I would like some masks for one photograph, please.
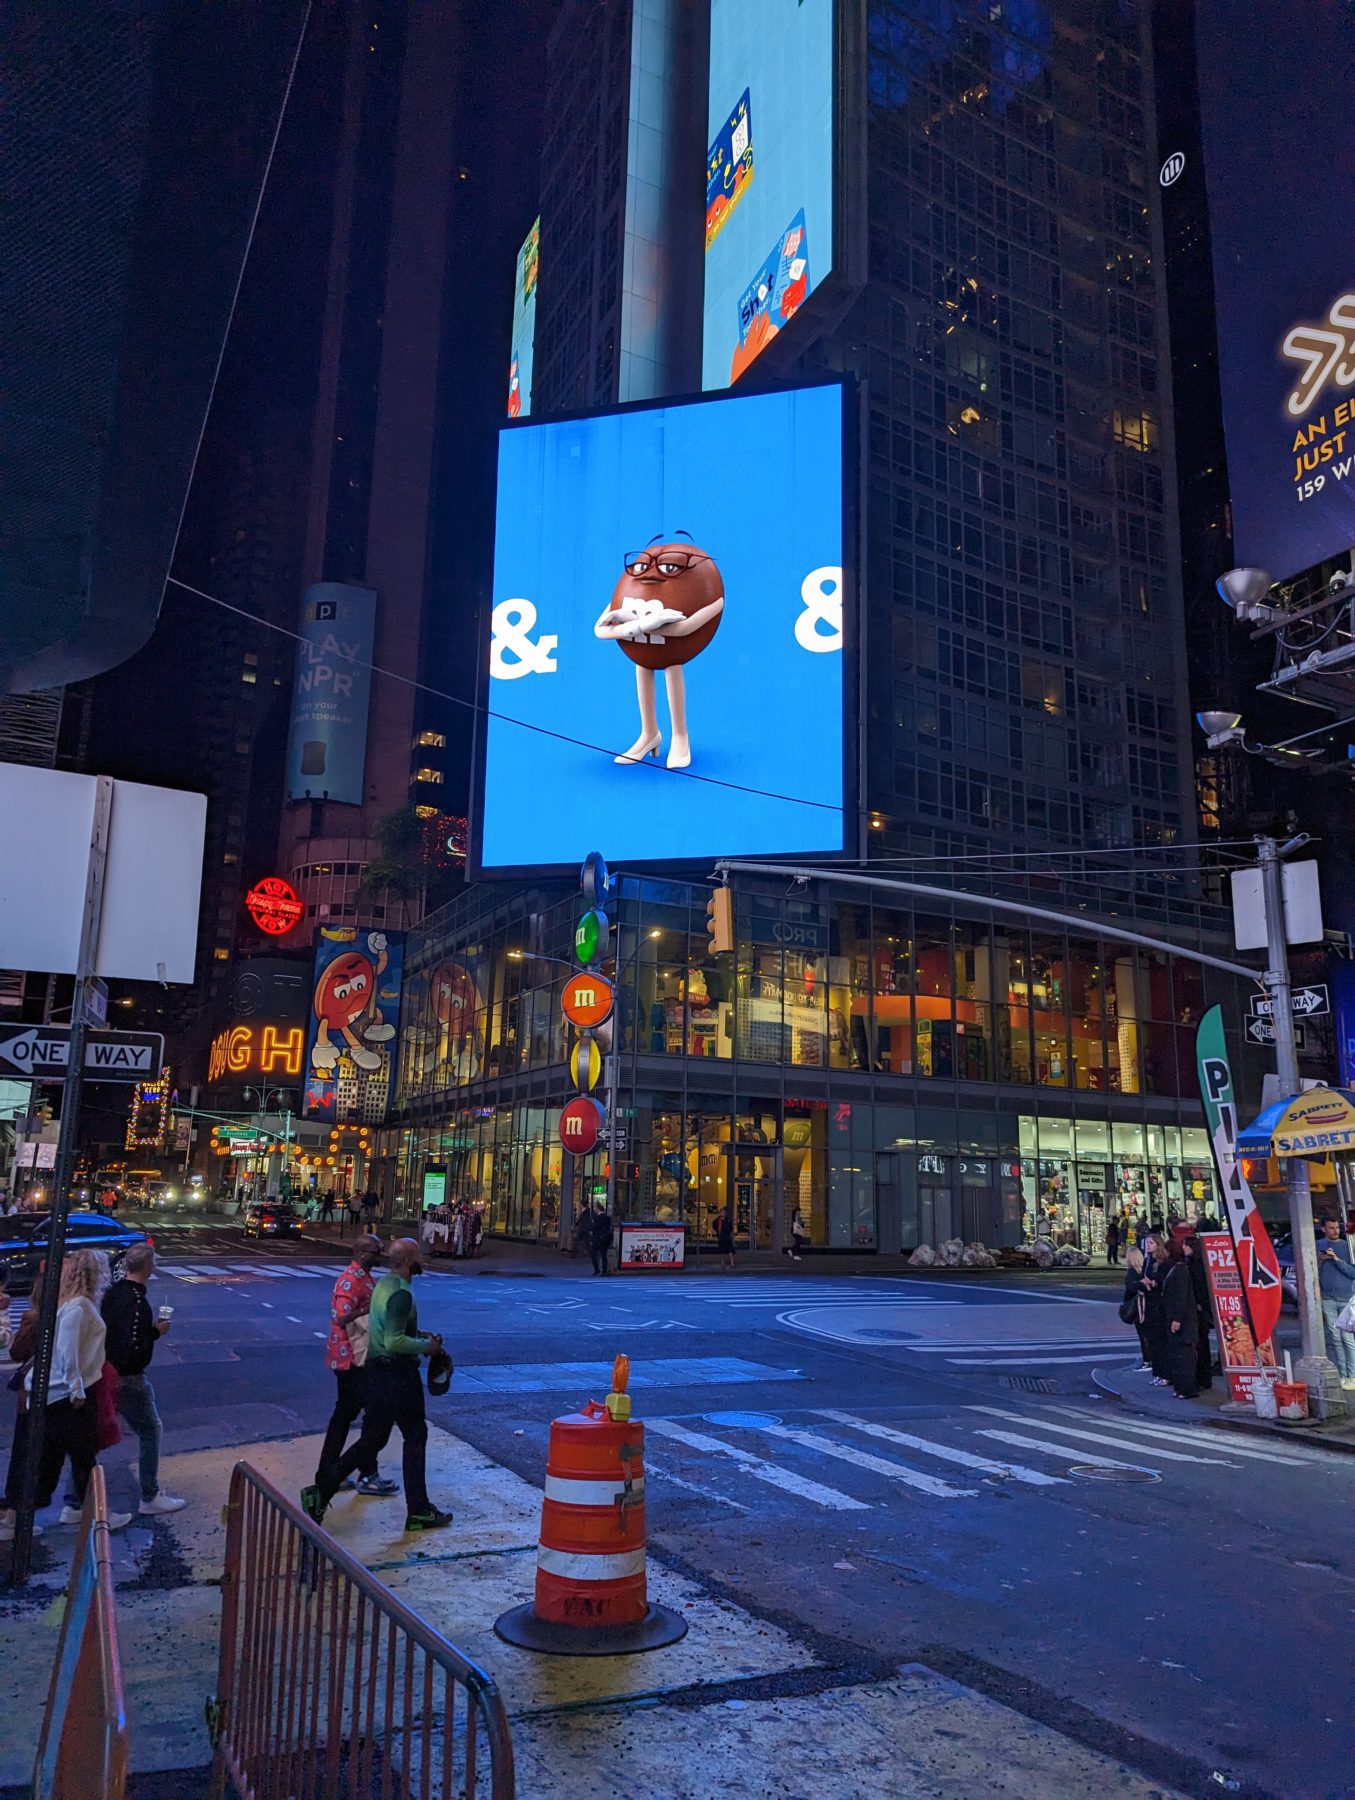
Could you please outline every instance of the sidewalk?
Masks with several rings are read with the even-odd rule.
[[[1170,1389],[1152,1387],[1150,1373],[1128,1367],[1093,1371],[1093,1381],[1100,1390],[1143,1415],[1176,1424],[1207,1425],[1223,1430],[1280,1438],[1338,1453],[1355,1454],[1355,1406],[1343,1422],[1328,1425],[1316,1422],[1295,1426],[1259,1419],[1250,1407],[1234,1407],[1225,1378],[1216,1376],[1212,1386],[1193,1401],[1179,1400]]]
[[[1072,1278],[1119,1290],[1124,1282],[1124,1269],[1093,1263],[1081,1268],[1043,1271],[1036,1269],[913,1268],[904,1254],[808,1251],[798,1262],[785,1253],[739,1251],[734,1273],[793,1277],[871,1275],[895,1277],[905,1275],[924,1280],[994,1280],[1045,1281]],[[552,1243],[485,1237],[475,1258],[432,1258],[431,1267],[467,1274],[529,1276],[589,1268],[589,1257],[582,1250],[575,1259]],[[300,1236],[307,1243],[340,1250],[352,1241],[351,1229],[340,1235],[340,1228],[307,1221]],[[689,1259],[680,1274],[699,1276],[725,1274],[715,1248],[696,1251],[689,1246]],[[380,1236],[418,1235],[417,1220],[397,1220],[377,1226]]]
[[[650,1557],[650,1596],[686,1615],[691,1629],[682,1642],[646,1655],[575,1658],[530,1655],[496,1639],[491,1624],[500,1611],[531,1596],[541,1492],[462,1440],[430,1427],[430,1490],[457,1511],[455,1530],[435,1537],[402,1535],[403,1504],[341,1495],[326,1522],[336,1537],[436,1628],[496,1677],[509,1709],[522,1800],[607,1800],[621,1792],[636,1800],[778,1800],[787,1795],[832,1794],[835,1800],[969,1800],[975,1792],[1042,1796],[1047,1800],[1164,1800],[1164,1786],[920,1665],[887,1666],[859,1650],[753,1613]],[[242,1456],[291,1495],[311,1476],[321,1439],[309,1436],[167,1457],[166,1483],[190,1501],[184,1514],[115,1535],[119,1624],[133,1753],[133,1794],[186,1797],[201,1793],[208,1752],[203,1703],[214,1693],[224,1528],[219,1517],[232,1465]],[[0,1715],[10,1724],[0,1748],[0,1800],[27,1779],[56,1636],[63,1571],[53,1564],[22,1597],[0,1592]],[[806,1581],[827,1579],[835,1550],[827,1543],[822,1568],[806,1567]],[[65,1548],[70,1534],[55,1530],[41,1541],[47,1552]]]

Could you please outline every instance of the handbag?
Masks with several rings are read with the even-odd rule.
[[[102,1375],[95,1390],[96,1447],[101,1452],[121,1442],[122,1433],[117,1414],[117,1371],[110,1362],[105,1361]]]
[[[1335,1322],[1337,1329],[1347,1333],[1355,1334],[1355,1296],[1352,1296],[1338,1315]]]
[[[1139,1296],[1136,1292],[1125,1297],[1118,1309],[1118,1315],[1122,1323],[1129,1325],[1136,1325],[1140,1322],[1139,1317]]]

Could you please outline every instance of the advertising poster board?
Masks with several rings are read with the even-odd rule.
[[[620,1254],[618,1267],[621,1271],[650,1272],[670,1272],[685,1268],[685,1228],[680,1225],[623,1222],[620,1228]]]
[[[834,251],[833,178],[835,148],[834,0],[713,0],[711,10],[702,387],[710,391],[736,382],[832,271]]]
[[[843,524],[844,387],[836,381],[785,391],[625,409],[573,420],[505,427],[500,438],[488,691],[476,850],[481,873],[576,868],[604,825],[608,855],[628,864],[759,854],[842,853],[848,807],[848,687],[856,665]]]
[[[331,1123],[382,1123],[391,1099],[400,1011],[404,943],[402,934],[327,926],[318,933],[305,1056],[305,1116]]]
[[[1255,1382],[1266,1378],[1264,1371],[1276,1368],[1273,1336],[1258,1345],[1253,1335],[1244,1289],[1231,1236],[1225,1232],[1200,1233],[1220,1350],[1220,1360],[1234,1401],[1250,1403]]]
[[[303,602],[296,680],[291,716],[287,768],[287,792],[290,800],[312,798],[353,805],[362,804],[377,595],[373,589],[341,583],[318,583],[307,589]]]

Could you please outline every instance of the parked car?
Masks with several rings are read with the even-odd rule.
[[[290,1203],[278,1200],[252,1201],[246,1208],[243,1219],[243,1232],[245,1236],[293,1236],[299,1234],[300,1218]]]
[[[47,1254],[51,1220],[50,1212],[11,1215],[0,1221],[0,1275],[12,1296],[28,1293]],[[127,1251],[135,1242],[154,1242],[144,1231],[99,1213],[73,1212],[68,1216],[66,1248],[93,1248],[107,1253],[115,1277]]]

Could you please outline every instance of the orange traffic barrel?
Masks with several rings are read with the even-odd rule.
[[[656,1648],[679,1639],[688,1630],[686,1620],[669,1609],[650,1604],[647,1594],[642,1423],[613,1417],[608,1408],[591,1401],[581,1412],[555,1419],[551,1426],[533,1603],[512,1609],[496,1620],[496,1633],[519,1647],[569,1654],[607,1654]]]

